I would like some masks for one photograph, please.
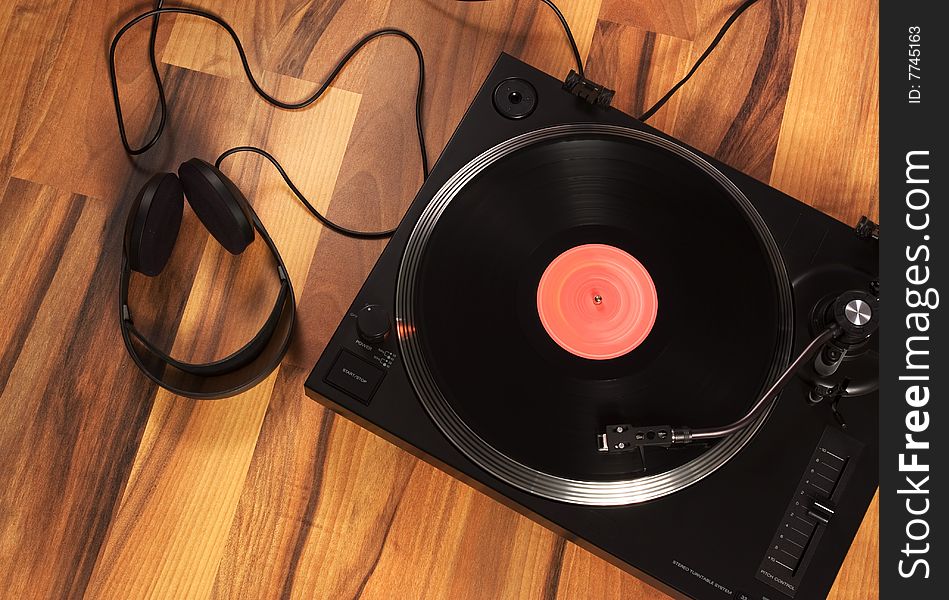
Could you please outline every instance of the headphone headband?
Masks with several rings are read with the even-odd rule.
[[[265,323],[252,339],[241,348],[225,358],[208,363],[189,363],[177,360],[160,349],[135,328],[128,299],[132,267],[128,243],[123,244],[122,264],[119,291],[119,321],[125,345],[134,362],[147,376],[160,386],[176,394],[202,399],[222,398],[247,390],[266,378],[279,364],[288,349],[295,318],[295,298],[285,265],[271,237],[252,208],[247,205],[252,226],[260,235],[274,258],[280,283],[280,289],[275,303]],[[131,231],[137,218],[138,206],[135,202],[130,212],[126,231]]]

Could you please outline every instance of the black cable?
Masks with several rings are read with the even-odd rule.
[[[233,40],[246,76],[255,92],[269,104],[287,110],[298,110],[308,106],[320,98],[335,80],[349,61],[369,42],[379,37],[396,36],[404,39],[411,44],[418,58],[419,72],[415,106],[415,117],[424,179],[430,173],[424,138],[421,109],[425,77],[424,58],[420,47],[414,38],[403,30],[392,28],[380,29],[365,36],[350,48],[315,92],[300,101],[290,102],[279,100],[264,90],[253,75],[243,46],[233,28],[225,21],[212,13],[190,8],[163,8],[163,0],[157,0],[155,9],[139,15],[124,25],[113,38],[109,53],[109,74],[121,143],[129,155],[139,155],[150,149],[162,136],[167,119],[167,101],[157,62],[156,43],[160,15],[164,13],[185,14],[210,20],[225,30]],[[152,137],[139,148],[133,148],[129,143],[122,113],[115,66],[115,54],[119,40],[132,27],[150,16],[152,20],[149,43],[149,61],[159,98],[159,122]],[[278,161],[266,151],[252,146],[239,146],[226,151],[216,160],[217,167],[230,155],[241,152],[253,152],[266,158],[278,171],[291,190],[312,215],[326,226],[340,234],[361,239],[378,239],[392,236],[394,229],[375,232],[365,232],[347,228],[332,221],[317,210],[294,184]],[[731,26],[741,14],[759,0],[745,0],[726,21],[716,36],[687,74],[638,119],[645,121],[661,108],[692,76],[720,42]],[[583,64],[577,44],[567,21],[560,9],[550,0],[540,0],[552,10],[559,20],[567,37],[580,77],[584,76]],[[485,0],[457,0],[467,2]]]
[[[639,117],[639,120],[644,122],[652,116],[685,84],[693,75],[720,42],[731,26],[747,9],[759,0],[745,0],[731,15],[726,21],[716,36],[687,74],[650,108]]]
[[[568,23],[559,8],[550,0],[540,0],[554,12],[560,21],[566,35],[577,65],[578,74],[582,77],[585,77],[583,64],[577,44]]]
[[[380,29],[365,36],[352,47],[335,66],[330,74],[314,93],[297,102],[285,102],[270,95],[261,87],[250,68],[244,48],[234,29],[223,19],[212,13],[190,8],[162,8],[162,0],[158,0],[157,8],[141,14],[122,26],[112,39],[112,44],[109,49],[109,80],[112,85],[112,98],[119,127],[119,135],[127,153],[134,156],[143,153],[156,144],[164,129],[167,109],[164,86],[158,71],[158,64],[155,55],[155,38],[157,33],[159,15],[167,13],[190,15],[211,21],[226,31],[234,42],[247,78],[256,93],[269,104],[288,110],[296,110],[307,107],[322,96],[350,60],[368,43],[377,38],[387,36],[397,36],[409,42],[418,57],[419,72],[415,100],[415,127],[418,134],[419,148],[422,159],[422,176],[428,178],[428,153],[425,148],[425,138],[422,127],[422,96],[425,86],[425,60],[422,55],[422,50],[412,36],[400,29]],[[133,148],[129,143],[122,114],[122,106],[119,96],[118,82],[115,72],[115,51],[119,41],[126,32],[140,22],[152,16],[152,33],[149,47],[152,70],[158,90],[158,98],[161,115],[158,127],[151,139],[139,148]],[[350,231],[340,226],[336,231]]]
[[[292,181],[278,161],[268,152],[260,148],[252,146],[239,146],[227,150],[216,159],[215,166],[219,168],[223,160],[232,155],[242,152],[251,152],[264,157],[274,166],[292,192],[315,218],[331,230],[346,236],[359,239],[381,239],[390,237],[397,230],[391,229],[375,232],[367,232],[350,229],[336,223],[318,211],[305,197]]]
[[[114,61],[112,63],[114,67],[110,70],[113,92],[113,97],[117,112],[119,133],[124,147],[127,153],[133,156],[142,154],[151,148],[158,140],[162,134],[166,123],[167,104],[156,55],[156,45],[159,20],[160,16],[156,14],[153,18],[149,41],[149,58],[152,74],[158,91],[160,112],[160,119],[154,135],[151,139],[139,148],[132,148],[128,142],[123,120],[115,82]],[[164,0],[157,0],[155,10],[162,8]],[[113,39],[113,49],[110,53],[110,59],[113,55],[116,40]]]
[[[566,35],[577,66],[577,71],[580,76],[584,78],[584,71],[583,64],[579,50],[572,32],[566,19],[558,7],[550,0],[540,0],[552,10],[560,21]],[[479,2],[487,0],[456,0],[462,2]]]

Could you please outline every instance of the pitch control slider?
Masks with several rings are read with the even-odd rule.
[[[628,424],[606,426],[606,432],[597,435],[598,447],[599,452],[620,453],[633,451],[645,446],[670,447],[675,444],[686,443],[691,440],[691,432],[685,428],[675,428],[668,426],[634,427]]]

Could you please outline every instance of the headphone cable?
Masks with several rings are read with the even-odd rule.
[[[395,228],[375,232],[371,232],[349,229],[329,219],[311,204],[293,182],[277,159],[264,149],[253,146],[238,146],[225,151],[215,160],[215,167],[220,168],[221,163],[228,157],[237,153],[246,152],[257,154],[268,160],[278,172],[292,192],[304,206],[320,223],[339,234],[356,239],[384,239],[392,236],[396,232]]]
[[[423,180],[428,177],[429,167],[422,122],[422,104],[425,81],[425,68],[423,55],[420,46],[414,38],[403,30],[392,28],[381,29],[366,35],[347,51],[317,90],[300,101],[290,102],[281,100],[271,95],[260,86],[252,72],[243,46],[236,32],[225,20],[210,12],[185,7],[163,7],[163,0],[157,0],[155,9],[139,15],[124,25],[114,36],[109,51],[109,72],[112,94],[121,141],[126,152],[132,156],[143,154],[155,145],[163,133],[167,118],[167,100],[156,57],[156,40],[160,14],[182,14],[199,17],[211,21],[225,30],[233,40],[248,80],[255,92],[268,104],[286,110],[298,110],[309,106],[322,96],[352,58],[369,42],[380,37],[396,36],[409,42],[417,55],[419,71],[415,103],[415,122],[421,157]],[[153,19],[149,42],[149,55],[151,71],[158,91],[159,109],[159,122],[154,134],[147,142],[137,148],[132,147],[128,139],[123,116],[117,81],[115,56],[118,43],[127,31],[148,17]],[[240,152],[254,152],[268,159],[278,171],[291,190],[310,212],[323,224],[340,234],[360,239],[377,239],[389,237],[394,233],[394,229],[376,232],[368,232],[350,229],[335,223],[316,209],[292,182],[284,169],[274,157],[264,150],[251,146],[240,146],[226,151],[216,161],[217,167],[225,157]]]
[[[574,59],[577,67],[577,71],[580,76],[584,78],[584,68],[582,59],[574,36],[568,22],[563,14],[557,6],[550,0],[539,0],[551,9],[558,19],[564,31]],[[489,0],[456,0],[456,1],[469,3],[478,2],[483,2]]]
[[[643,122],[647,121],[651,117],[689,80],[718,45],[724,37],[727,32],[737,19],[749,8],[759,0],[745,0],[729,17],[723,25],[715,37],[687,74],[679,81],[662,97],[651,107],[642,114],[638,119]]]
[[[139,15],[124,25],[113,38],[109,52],[109,73],[113,100],[121,142],[126,152],[132,156],[143,154],[155,145],[162,135],[167,121],[167,100],[157,61],[156,44],[160,15],[168,13],[196,16],[211,21],[226,31],[234,42],[245,74],[254,91],[268,104],[287,110],[298,110],[308,107],[323,95],[352,58],[367,44],[374,39],[387,36],[397,36],[409,42],[417,55],[419,67],[415,106],[415,119],[424,179],[428,178],[429,166],[422,122],[422,103],[425,79],[425,68],[423,54],[417,41],[405,31],[393,28],[380,29],[363,37],[347,51],[316,91],[302,100],[294,102],[283,101],[271,95],[262,88],[254,76],[241,41],[235,31],[226,21],[210,12],[184,7],[163,7],[163,0],[157,0],[155,9]],[[158,93],[159,122],[152,137],[140,147],[134,149],[129,142],[123,116],[117,82],[115,55],[119,40],[132,27],[148,17],[152,19],[149,41],[149,62]],[[252,146],[240,146],[225,151],[216,161],[217,167],[228,156],[241,152],[252,152],[264,157],[274,166],[294,194],[318,221],[341,235],[361,239],[378,239],[391,237],[395,229],[372,232],[354,230],[338,224],[321,213],[309,202],[276,159],[263,149]],[[664,106],[679,89],[686,84],[722,40],[735,21],[758,0],[745,0],[729,17],[706,49],[685,76],[638,118],[644,123]],[[563,27],[580,76],[584,77],[583,61],[569,24],[561,11],[551,0],[540,0],[554,12]],[[465,2],[484,0],[458,0]]]
[[[726,33],[740,16],[759,0],[746,0],[737,7],[725,22],[718,33],[703,53],[694,64],[688,73],[651,107],[639,116],[638,120],[645,122],[667,103],[670,98],[689,80],[723,39]],[[558,18],[564,30],[570,47],[577,65],[577,71],[581,78],[585,78],[583,63],[575,39],[568,22],[557,6],[550,0],[540,0],[552,10]],[[487,0],[457,0],[463,2],[479,2]]]

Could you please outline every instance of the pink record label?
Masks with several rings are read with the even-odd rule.
[[[656,288],[647,270],[637,259],[619,248],[602,244],[586,244],[569,249],[553,260],[542,275],[537,292],[537,308],[540,319],[546,331],[555,342],[570,353],[587,359],[602,360],[615,358],[628,353],[641,344],[649,334],[656,320],[658,305]]]

